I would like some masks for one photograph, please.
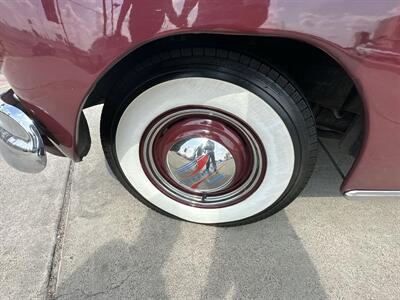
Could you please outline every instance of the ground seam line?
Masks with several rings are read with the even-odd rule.
[[[58,280],[61,268],[61,260],[66,228],[67,224],[70,205],[70,195],[72,183],[72,177],[74,169],[74,163],[71,161],[69,165],[68,173],[63,196],[63,200],[58,222],[56,234],[56,241],[53,250],[52,257],[48,279],[46,299],[48,300],[55,299],[56,289],[57,291]]]

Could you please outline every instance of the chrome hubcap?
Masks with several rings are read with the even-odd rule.
[[[145,131],[140,144],[140,157],[143,168],[147,176],[160,191],[177,201],[187,205],[207,208],[222,207],[232,205],[243,200],[256,190],[263,178],[266,170],[266,157],[262,144],[254,132],[242,122],[233,116],[221,111],[202,107],[184,107],[179,109],[167,112],[152,122]]]
[[[167,155],[167,165],[172,178],[179,184],[194,192],[208,193],[217,191],[226,188],[234,177],[236,170],[235,162],[232,154],[221,144],[211,139],[198,137],[190,137],[192,138],[183,139],[172,145]]]

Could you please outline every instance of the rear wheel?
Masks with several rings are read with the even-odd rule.
[[[315,125],[310,109],[299,91],[281,74],[260,61],[235,52],[215,49],[196,48],[170,51],[151,58],[132,71],[114,91],[112,97],[104,106],[101,124],[102,143],[107,160],[113,172],[123,185],[139,200],[163,213],[189,221],[208,224],[231,225],[243,224],[264,218],[278,211],[290,203],[304,187],[314,167],[317,146]]]

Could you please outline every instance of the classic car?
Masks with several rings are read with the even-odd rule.
[[[355,156],[355,162],[343,181],[341,191],[347,198],[358,199],[400,197],[400,2],[396,0],[376,1],[318,0],[68,0],[1,0],[0,5],[0,42],[1,70],[12,88],[0,96],[0,149],[2,157],[12,166],[24,172],[38,173],[46,167],[46,152],[80,161],[87,155],[92,141],[83,109],[103,103],[100,135],[107,163],[114,175],[133,196],[157,211],[176,218],[203,224],[234,225],[249,223],[269,216],[282,209],[298,196],[311,176],[316,161],[319,137],[328,136],[337,140],[342,149]]]

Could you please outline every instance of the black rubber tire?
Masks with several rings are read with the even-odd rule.
[[[197,76],[212,77],[229,81],[249,90],[261,97],[278,113],[286,125],[293,141],[295,153],[295,163],[293,175],[288,186],[285,191],[275,203],[263,211],[248,218],[233,222],[213,224],[220,226],[228,226],[245,224],[257,221],[272,215],[285,207],[297,197],[309,180],[315,165],[317,154],[317,135],[314,117],[306,99],[295,85],[285,75],[258,59],[230,50],[210,48],[181,48],[167,51],[153,56],[138,64],[114,87],[109,99],[105,102],[101,118],[101,140],[106,159],[112,171],[125,188],[135,197],[149,207],[163,214],[176,218],[176,217],[162,210],[146,200],[137,192],[124,175],[117,159],[115,147],[115,136],[118,123],[125,109],[137,96],[147,89],[156,84],[170,79]],[[269,95],[267,101],[265,94]]]

